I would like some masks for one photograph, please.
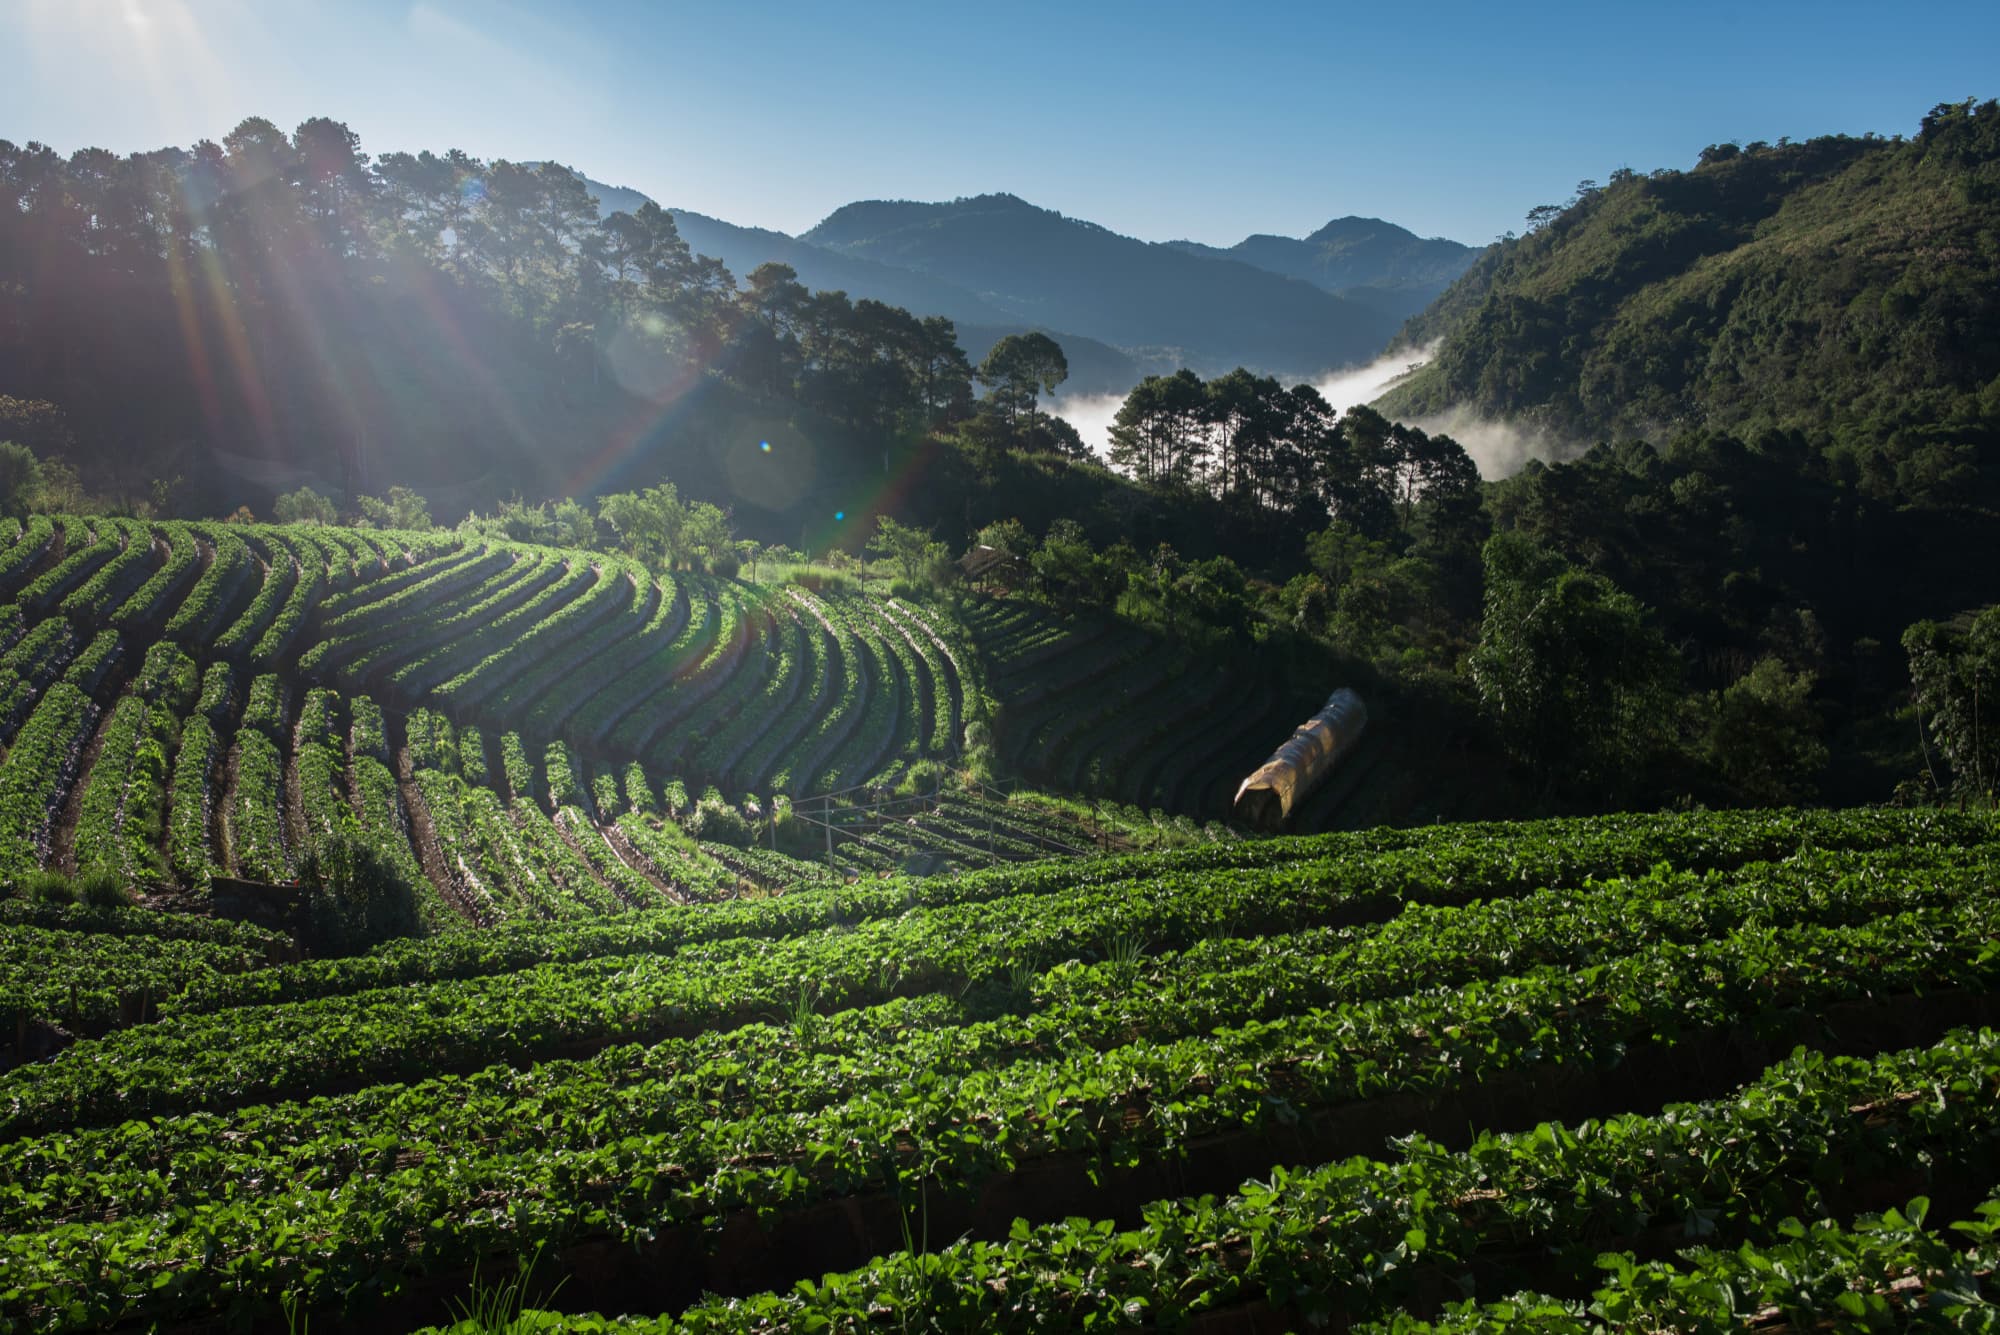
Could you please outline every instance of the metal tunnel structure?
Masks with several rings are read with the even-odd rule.
[[[1298,727],[1264,764],[1243,780],[1233,802],[1234,817],[1260,831],[1281,830],[1305,797],[1352,748],[1367,726],[1367,709],[1355,691],[1344,687],[1334,691],[1320,711]]]

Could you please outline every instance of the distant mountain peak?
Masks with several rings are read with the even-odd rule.
[[[1391,238],[1400,241],[1415,242],[1421,240],[1410,230],[1378,218],[1348,215],[1333,219],[1303,239],[1308,244],[1321,244],[1362,239]]]

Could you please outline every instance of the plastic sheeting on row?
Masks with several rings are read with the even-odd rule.
[[[1344,687],[1334,692],[1320,711],[1296,729],[1292,737],[1280,746],[1262,766],[1244,779],[1233,801],[1236,818],[1260,830],[1281,830],[1303,799],[1350,749],[1367,726],[1367,709],[1355,691]]]

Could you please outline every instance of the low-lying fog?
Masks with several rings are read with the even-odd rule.
[[[1463,445],[1488,480],[1503,477],[1519,469],[1529,458],[1556,459],[1567,454],[1564,444],[1541,432],[1498,420],[1483,419],[1461,409],[1448,413],[1412,420],[1408,423],[1428,433],[1449,435]],[[1400,378],[1426,362],[1435,350],[1435,344],[1378,359],[1364,366],[1336,370],[1314,384],[1328,403],[1341,412],[1375,400]],[[1121,395],[1057,396],[1050,410],[1070,423],[1100,458],[1107,455],[1110,429],[1125,398]]]

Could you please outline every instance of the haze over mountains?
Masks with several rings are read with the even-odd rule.
[[[721,259],[739,278],[769,260],[790,264],[808,288],[835,289],[955,321],[965,350],[976,361],[1003,334],[1031,328],[1051,333],[1065,349],[1070,365],[1069,394],[1123,393],[1143,375],[1187,366],[1206,376],[1242,366],[1296,380],[1375,357],[1409,315],[1426,306],[1470,265],[1478,251],[1451,241],[1419,239],[1404,229],[1376,219],[1339,218],[1303,240],[1258,235],[1226,250],[1187,242],[1147,243],[1000,193],[940,203],[865,200],[842,207],[802,236],[734,224],[681,208],[669,208],[691,249]],[[591,181],[603,212],[635,210],[646,196]]]

